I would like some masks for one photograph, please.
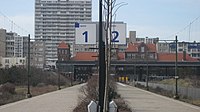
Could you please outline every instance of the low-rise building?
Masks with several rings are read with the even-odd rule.
[[[161,53],[156,51],[156,44],[149,43],[147,44],[143,42],[141,43],[129,43],[127,48],[126,48],[125,52],[117,52],[115,56],[115,58],[110,58],[112,59],[110,63],[111,63],[110,69],[112,74],[115,74],[115,78],[117,79],[120,77],[127,77],[131,80],[145,81],[147,74],[152,79],[153,79],[158,76],[166,77],[170,78],[175,76],[176,75],[174,71],[175,70],[176,54],[177,53]],[[64,61],[60,60],[57,61],[57,65],[58,69],[59,72],[65,74],[73,74],[73,79],[75,80],[79,80],[83,79],[86,80],[93,74],[97,74],[98,72],[98,53],[94,52],[77,52],[75,56],[69,60]],[[199,74],[200,72],[199,71],[200,63],[197,59],[193,58],[188,54],[185,52],[181,53],[178,53],[177,56],[178,68],[182,70],[182,72],[186,73],[188,68],[189,69],[194,69],[193,74]]]
[[[188,55],[194,58],[199,59],[200,59],[200,42],[178,42],[177,48],[177,52],[180,53],[186,52],[186,54],[190,54]],[[171,43],[164,42],[160,42],[158,43],[157,44],[157,49],[158,53],[175,53],[176,51],[176,46],[175,42],[169,42]]]
[[[21,67],[25,68],[26,66],[26,58],[24,57],[25,58],[21,57],[2,57],[1,60],[1,68],[11,68],[13,66]]]
[[[141,43],[129,43],[128,47],[125,52],[125,60],[139,61],[150,60],[157,60],[157,56],[156,45],[154,44],[146,44],[143,42]]]
[[[58,45],[58,47],[57,52],[59,62],[60,61],[65,61],[70,60],[70,46],[63,41]]]
[[[39,68],[44,68],[46,66],[45,63],[45,59],[46,59],[44,54],[45,52],[46,47],[45,46],[44,41],[31,41],[30,57],[31,66],[33,66]]]

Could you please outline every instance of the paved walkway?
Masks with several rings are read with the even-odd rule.
[[[0,107],[0,112],[72,112],[72,111],[75,107],[77,104],[78,100],[79,90],[78,90],[82,85],[78,85],[76,86],[70,87],[68,88],[53,92],[38,96],[28,99],[27,99],[13,103],[1,106]]]
[[[75,86],[64,89],[50,93],[27,99],[13,103],[1,106],[0,107],[0,112],[72,112],[72,111],[75,107],[76,106],[78,101],[79,89],[79,88],[84,85],[79,85]],[[136,112],[200,112],[200,107],[199,107],[182,102],[172,99],[148,92],[134,87],[125,85],[118,83],[118,91],[121,95],[127,102],[132,109]]]
[[[162,96],[146,91],[130,86],[125,85],[118,83],[118,91],[121,96],[126,100],[129,105],[134,111],[135,112],[200,112],[200,107],[199,107],[182,102],[172,99]]]

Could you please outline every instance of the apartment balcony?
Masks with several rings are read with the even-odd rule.
[[[57,59],[57,55],[46,55],[46,60],[49,60],[54,59],[52,60]]]

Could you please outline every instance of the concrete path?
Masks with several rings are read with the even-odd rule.
[[[200,107],[192,105],[172,99],[162,96],[149,92],[143,90],[130,86],[124,85],[120,83],[118,83],[118,91],[121,96],[126,100],[129,105],[134,111],[135,112],[200,112]]]
[[[79,89],[79,88],[84,85],[79,85],[75,86],[60,90],[42,95],[20,101],[13,103],[1,106],[0,107],[0,112],[72,112],[72,111],[75,107],[76,106],[78,101]]]

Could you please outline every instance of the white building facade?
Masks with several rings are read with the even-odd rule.
[[[0,29],[0,57],[5,57],[6,52],[5,54],[6,47],[5,49],[6,42],[5,44],[6,38],[6,30],[4,29]]]
[[[45,65],[55,66],[55,64],[57,60],[57,48],[58,44],[62,41],[64,41],[69,44],[71,49],[70,49],[72,56],[73,54],[74,45],[75,37],[75,25],[74,27],[75,22],[82,22],[91,21],[92,17],[92,1],[90,0],[35,0],[35,35],[36,41],[41,38],[43,42],[44,40],[45,47],[44,51],[45,61]]]
[[[198,59],[200,59],[200,42],[178,42],[177,48],[177,52],[180,53],[186,52],[188,54],[192,57]],[[170,43],[164,42],[158,42],[157,45],[157,52],[160,53],[175,53],[176,51],[176,46],[175,42],[168,42]]]
[[[0,60],[1,64],[0,68],[12,68],[10,67],[15,66],[25,68],[26,66],[26,58],[24,57],[25,58],[21,57],[2,57],[0,58],[1,62]]]
[[[5,49],[6,47],[6,53],[5,57],[27,57],[28,45],[28,37],[24,36],[21,36],[14,32],[9,32],[7,33],[6,34],[6,44]]]

